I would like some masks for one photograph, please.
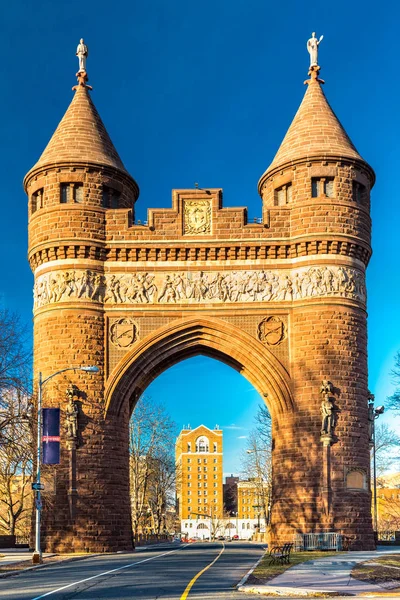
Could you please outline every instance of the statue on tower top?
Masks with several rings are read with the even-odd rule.
[[[311,38],[307,41],[307,49],[310,55],[310,67],[314,67],[318,66],[318,47],[321,42],[323,39],[323,35],[320,36],[319,40],[315,37],[316,35],[314,31]]]
[[[88,54],[88,49],[87,45],[85,45],[84,41],[81,37],[79,45],[77,47],[76,56],[78,56],[79,64],[79,69],[78,73],[86,73],[86,61]]]

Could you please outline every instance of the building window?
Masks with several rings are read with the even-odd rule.
[[[31,197],[31,213],[33,214],[37,210],[43,207],[43,188],[42,188],[33,193]]]
[[[203,478],[205,480],[207,480],[207,475],[204,475]]]
[[[187,469],[187,471],[191,471],[191,466],[188,466]]]
[[[199,482],[198,485],[199,489],[202,485],[201,482]]]
[[[191,452],[191,443],[187,443],[187,452]]]
[[[77,203],[83,203],[83,184],[75,184],[74,187],[74,195],[75,193],[74,201]]]
[[[207,472],[207,467],[204,467],[204,471]]]
[[[292,185],[293,184],[289,183],[284,185],[279,188],[275,189],[274,194],[274,202],[275,206],[283,206],[292,202]]]
[[[201,496],[201,490],[198,490],[198,496]]]
[[[68,203],[72,202],[81,203],[83,202],[83,183],[62,183],[60,186],[60,203]]]
[[[312,198],[320,197],[324,197],[333,198],[334,192],[334,178],[325,178],[312,178]]]
[[[201,470],[201,466],[199,466],[198,469],[199,473]]]
[[[217,475],[214,475],[214,479],[217,479]]]
[[[204,490],[204,495],[207,495],[207,490]]]
[[[214,495],[217,495],[217,490],[214,490]]]
[[[363,205],[366,204],[366,187],[361,184],[355,181],[353,181],[353,200],[359,204]]]
[[[217,463],[217,459],[214,458],[214,461],[212,462]]]
[[[207,487],[207,482],[205,482],[204,485],[204,487]]]
[[[191,461],[191,460],[189,457],[187,460],[187,463],[190,463]]]
[[[217,452],[217,443],[215,443],[214,442],[213,447],[214,452]]]
[[[201,459],[198,459],[198,464],[202,463],[201,462]]]
[[[191,495],[191,490],[188,490],[187,492],[188,496]]]
[[[201,479],[201,474],[198,474],[198,479]]]
[[[71,185],[67,183],[63,184],[61,184],[60,191],[60,202],[62,203],[66,203],[70,202],[71,196]]]
[[[215,471],[217,471],[217,467],[214,466],[213,469]]]
[[[118,208],[119,206],[120,194],[121,193],[111,187],[103,186],[102,201],[102,206],[105,208]]]
[[[207,459],[205,458],[203,462],[206,464],[207,464]]]
[[[198,439],[196,445],[196,450],[199,452],[209,452],[208,439],[204,437],[202,437]]]
[[[214,487],[217,487],[217,483],[215,481],[214,483]]]

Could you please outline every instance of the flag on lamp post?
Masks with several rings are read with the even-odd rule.
[[[42,411],[43,423],[42,434],[43,464],[60,464],[60,408],[44,408]]]

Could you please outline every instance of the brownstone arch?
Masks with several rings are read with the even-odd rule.
[[[118,414],[124,404],[128,403],[132,411],[137,400],[153,380],[164,371],[182,360],[201,354],[220,360],[242,374],[255,388],[267,404],[272,416],[286,414],[292,412],[294,407],[290,387],[290,380],[286,369],[266,347],[247,333],[219,319],[189,318],[175,321],[151,333],[138,344],[121,360],[110,375],[105,392],[105,410]]]
[[[370,191],[374,183],[374,172],[358,153],[325,98],[316,68],[312,68],[305,97],[276,155],[259,182],[262,218],[249,223],[246,208],[222,206],[222,189],[173,190],[171,208],[149,210],[146,224],[134,220],[139,187],[125,168],[93,104],[85,75],[81,73],[71,104],[38,162],[23,180],[29,201],[29,260],[34,276],[34,375],[41,371],[44,377],[66,367],[96,363],[100,369],[99,377],[78,372],[52,379],[46,387],[45,405],[65,407],[65,389],[71,382],[78,387],[79,431],[75,440],[62,429],[61,464],[54,469],[42,469],[49,483],[43,518],[43,537],[47,550],[124,550],[132,547],[129,498],[128,424],[132,409],[140,393],[162,371],[183,358],[202,353],[218,358],[243,373],[267,402],[273,416],[273,482],[272,541],[287,541],[296,533],[334,531],[346,535],[352,548],[367,549],[373,547],[369,483],[368,393],[365,274],[370,256]],[[335,422],[321,419],[321,400],[335,403]],[[362,474],[360,488],[350,484],[354,471]]]

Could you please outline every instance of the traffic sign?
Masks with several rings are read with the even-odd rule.
[[[32,489],[36,491],[43,490],[45,486],[42,484],[37,482],[33,482],[35,483],[32,483]]]

